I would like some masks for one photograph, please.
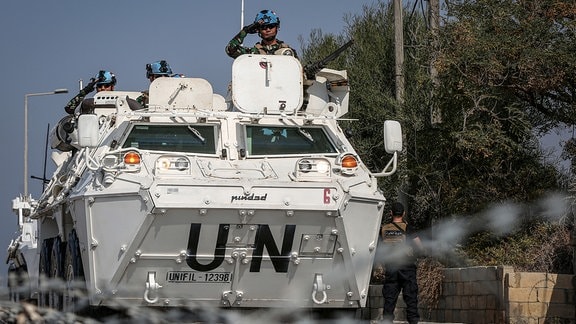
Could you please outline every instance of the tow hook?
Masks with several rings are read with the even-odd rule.
[[[154,272],[149,272],[147,281],[145,287],[144,297],[143,297],[146,302],[150,304],[154,304],[158,302],[159,298],[158,293],[158,289],[162,288],[162,286],[158,284],[155,280],[155,277],[156,273]]]
[[[329,289],[329,286],[325,285],[323,282],[322,274],[315,274],[314,285],[313,283],[312,300],[317,304],[323,304],[325,303],[327,299],[327,295],[326,290]],[[320,300],[316,298],[318,294],[322,294],[322,298]]]

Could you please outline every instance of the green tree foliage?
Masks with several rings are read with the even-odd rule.
[[[507,98],[526,114],[534,127],[541,130],[561,124],[574,125],[576,121],[575,105],[576,99],[576,61],[573,56],[576,51],[576,3],[572,1],[550,0],[533,1],[499,0],[449,0],[447,22],[442,32],[444,41],[441,58],[438,64],[440,69],[457,78],[462,87],[466,87],[471,92],[477,92],[475,97],[488,91],[499,98]]]
[[[406,136],[404,160],[397,175],[380,181],[381,189],[393,200],[400,190],[408,196],[412,222],[423,228],[434,220],[453,215],[473,215],[490,204],[505,201],[531,201],[557,185],[558,174],[554,167],[544,162],[535,131],[554,125],[549,116],[569,116],[573,79],[560,71],[562,66],[568,69],[573,62],[565,59],[575,42],[568,42],[562,31],[571,35],[571,25],[565,18],[559,19],[559,1],[486,1],[448,1],[447,19],[441,27],[438,48],[433,46],[431,33],[427,30],[425,16],[407,9],[404,19],[405,51],[405,104],[399,105],[395,99],[394,26],[392,5],[381,2],[365,8],[361,15],[346,17],[347,27],[342,36],[324,35],[317,31],[311,34],[311,41],[304,45],[303,56],[305,61],[317,59],[350,38],[355,40],[355,45],[329,67],[348,70],[351,82],[350,112],[347,117],[359,119],[348,126],[354,133],[353,141],[364,162],[372,171],[380,170],[390,157],[382,148],[382,122],[388,118],[401,121]],[[429,67],[433,57],[437,57],[438,86],[434,87],[429,75]],[[431,124],[431,107],[439,107],[442,123]],[[550,23],[546,18],[561,21],[560,25]],[[570,120],[557,118],[556,123]]]

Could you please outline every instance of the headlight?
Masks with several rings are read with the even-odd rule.
[[[305,159],[300,159],[296,162],[296,166],[294,174],[297,180],[308,181],[314,180],[319,181],[325,181],[330,178],[331,174],[331,167],[330,163],[327,159],[323,158],[303,158]]]
[[[180,175],[185,174],[190,174],[190,162],[187,157],[179,156],[161,156],[156,162],[155,170],[156,170],[155,174],[176,174]]]

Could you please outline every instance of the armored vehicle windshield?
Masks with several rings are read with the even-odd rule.
[[[125,148],[132,147],[145,150],[167,151],[189,153],[212,154],[216,154],[215,128],[211,125],[161,125],[135,124],[132,128],[122,147]]]
[[[333,144],[326,135],[322,128],[318,127],[281,127],[257,125],[246,125],[247,147],[249,155],[275,155],[298,154],[326,154],[337,153]]]

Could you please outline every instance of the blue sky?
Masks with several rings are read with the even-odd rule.
[[[23,192],[24,94],[47,92],[60,88],[70,89],[68,94],[28,97],[29,175],[41,177],[43,172],[45,137],[48,125],[52,128],[65,114],[63,107],[79,90],[79,79],[87,81],[101,69],[110,70],[116,74],[118,81],[116,89],[132,91],[144,90],[148,84],[145,74],[145,64],[161,59],[167,60],[174,71],[192,77],[204,78],[211,82],[215,92],[224,95],[231,76],[231,59],[223,51],[227,43],[240,29],[241,0],[176,0],[154,1],[149,0],[95,1],[67,0],[50,1],[34,0],[4,0],[0,16],[1,65],[3,77],[0,81],[0,95],[3,115],[0,121],[2,156],[2,168],[0,186],[0,278],[5,276],[6,248],[17,230],[17,217],[12,211],[12,200]],[[374,4],[377,0],[301,0],[279,1],[245,0],[244,12],[245,22],[251,22],[260,9],[273,9],[282,20],[278,38],[293,46],[300,54],[299,35],[306,39],[313,29],[320,29],[325,33],[339,34],[345,30],[344,16],[348,14],[361,14],[363,6]],[[30,179],[29,192],[37,199],[40,195],[42,187],[41,181]],[[244,43],[252,46],[259,38],[251,34]],[[49,159],[47,176],[51,176],[54,167]]]

